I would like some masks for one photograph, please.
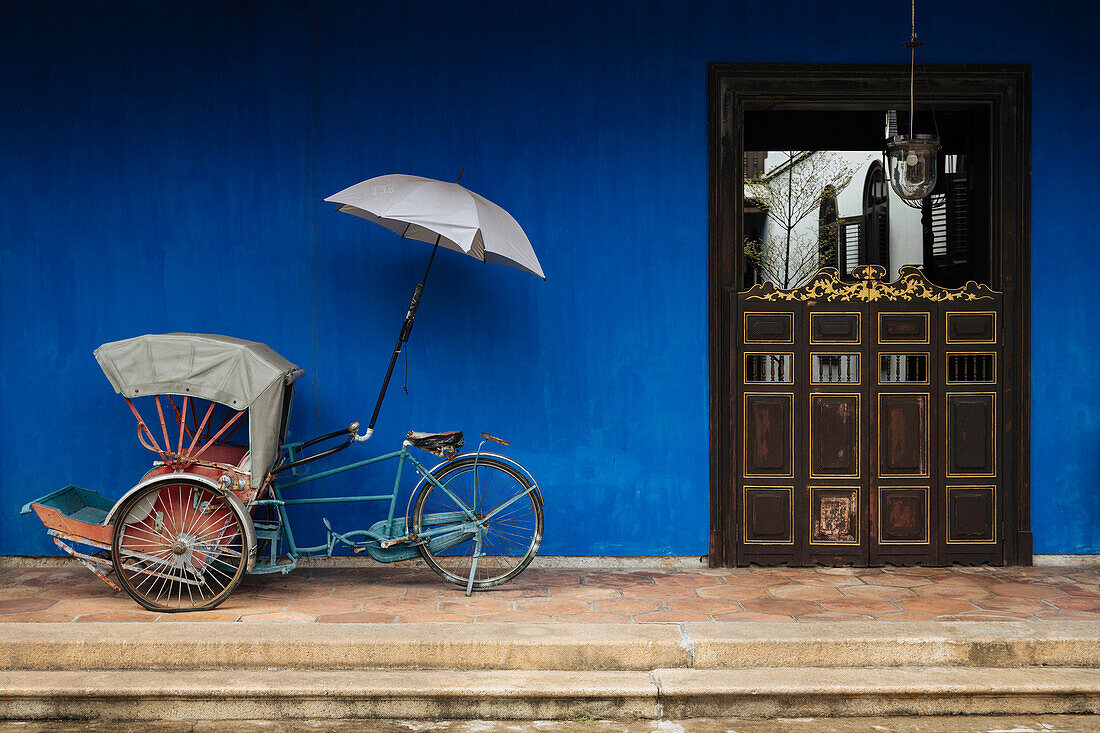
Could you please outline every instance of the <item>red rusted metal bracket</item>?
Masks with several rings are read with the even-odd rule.
[[[113,564],[108,559],[79,552],[64,541],[85,544],[110,551],[108,546],[51,529],[49,533],[57,546],[65,552],[73,557],[108,585],[115,590],[121,592],[122,588],[108,577],[107,573],[113,569]]]

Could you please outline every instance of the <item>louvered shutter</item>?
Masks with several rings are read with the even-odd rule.
[[[865,256],[863,217],[857,216],[838,220],[838,259],[840,274],[845,277],[850,276],[853,270],[861,264],[861,255]]]
[[[969,217],[968,182],[965,172],[957,172],[948,175],[947,184],[947,203],[945,215],[947,227],[946,236],[947,253],[952,264],[965,263],[969,258]]]

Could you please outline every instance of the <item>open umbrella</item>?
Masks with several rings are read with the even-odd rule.
[[[432,243],[469,255],[486,262],[508,265],[529,272],[545,279],[544,273],[527,237],[513,217],[499,206],[458,184],[410,175],[393,174],[366,180],[328,197],[324,201],[340,204],[338,211],[352,214],[385,226],[405,238]]]
[[[387,227],[404,238],[435,243],[423,279],[416,286],[368,427],[362,439],[371,437],[397,359],[409,337],[419,302],[437,250],[440,246],[469,255],[485,262],[507,265],[546,278],[526,234],[512,216],[501,207],[458,184],[410,175],[392,174],[368,179],[327,197],[325,201],[339,204],[338,211],[352,214]]]

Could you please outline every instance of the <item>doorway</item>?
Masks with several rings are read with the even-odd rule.
[[[878,151],[891,124],[898,124],[903,66],[712,65],[710,69],[710,162],[711,564],[863,565],[976,563],[1031,564],[1028,476],[1028,187],[1030,70],[1022,66],[928,67],[922,74],[936,107],[933,123],[943,138],[940,184],[926,200],[905,207],[890,198]]]

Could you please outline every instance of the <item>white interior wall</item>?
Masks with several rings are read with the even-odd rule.
[[[923,261],[923,237],[920,210],[907,206],[891,189],[889,196],[890,264],[889,279],[897,279],[899,267],[908,264],[921,265]],[[850,183],[837,195],[838,218],[863,215],[863,187],[870,166],[882,157],[878,151],[836,151],[855,171]],[[817,215],[810,215],[801,222],[795,231],[812,241],[818,226]],[[786,152],[774,151],[767,154],[765,161],[765,174],[772,171],[789,160]],[[765,223],[761,236],[767,238],[773,225],[769,218]]]

